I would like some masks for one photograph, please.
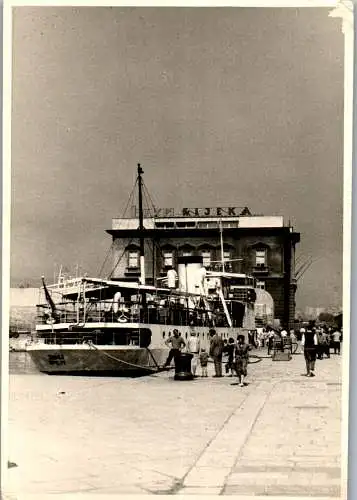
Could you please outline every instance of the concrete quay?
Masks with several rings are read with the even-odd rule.
[[[52,376],[40,374],[10,375],[9,426],[9,461],[17,465],[8,469],[8,483],[3,493],[5,499],[62,497],[71,499],[76,492],[86,496],[162,494],[167,495],[233,495],[239,498],[280,498],[284,497],[329,499],[346,498],[341,483],[341,357],[331,354],[331,358],[316,362],[316,378],[304,378],[304,360],[302,355],[295,355],[291,361],[273,361],[266,357],[259,363],[249,364],[246,388],[239,387],[235,378],[198,378],[193,381],[173,381],[173,371],[140,378],[103,378]],[[214,370],[211,364],[209,374]]]

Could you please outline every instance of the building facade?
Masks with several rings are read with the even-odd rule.
[[[144,231],[145,275],[147,284],[160,285],[160,281],[166,276],[168,269],[177,267],[177,259],[182,256],[198,255],[203,258],[203,265],[208,270],[221,270],[252,275],[256,278],[257,288],[261,288],[270,293],[274,300],[275,318],[280,320],[281,325],[292,326],[295,313],[295,298],[296,286],[294,265],[296,244],[300,241],[300,234],[294,231],[290,224],[286,224],[282,216],[252,216],[247,208],[240,209],[232,208],[183,209],[182,214],[174,214],[172,209],[165,211],[164,217],[159,213],[152,217],[144,217]],[[113,237],[113,270],[110,278],[137,282],[140,276],[140,234],[138,228],[138,218],[113,218],[111,229],[106,231]]]

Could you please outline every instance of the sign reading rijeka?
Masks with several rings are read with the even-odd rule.
[[[143,212],[143,217],[152,218],[187,217],[218,217],[241,216],[247,216],[252,215],[247,207],[206,207],[204,208],[184,208],[179,212],[174,210],[174,208],[166,208],[144,209]],[[138,217],[138,209],[134,205],[134,217]]]
[[[246,207],[207,207],[205,208],[183,208],[181,215],[187,217],[216,217],[233,216],[250,215],[250,210]]]

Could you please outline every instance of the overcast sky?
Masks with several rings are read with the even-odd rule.
[[[12,286],[27,282],[37,285],[42,274],[53,280],[54,266],[64,265],[74,270],[76,263],[90,275],[98,274],[112,240],[105,232],[111,225],[111,218],[122,215],[135,180],[137,161],[144,165],[146,185],[158,207],[248,206],[253,213],[284,215],[302,235],[297,255],[315,258],[314,263],[299,282],[297,307],[342,305],[343,83],[343,36],[338,19],[328,17],[328,9],[198,8],[124,8],[20,7],[15,10],[13,32],[12,212],[11,260]]]

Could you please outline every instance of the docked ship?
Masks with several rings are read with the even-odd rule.
[[[201,256],[188,256],[178,258],[177,269],[169,269],[160,287],[145,284],[143,212],[142,205],[142,169],[138,165],[139,213],[139,229],[142,229],[140,261],[141,274],[139,282],[129,282],[110,279],[92,278],[85,276],[69,279],[62,278],[55,284],[47,285],[43,277],[40,293],[35,339],[26,349],[40,371],[50,374],[119,375],[142,374],[159,371],[167,358],[169,348],[165,343],[177,328],[185,341],[193,330],[205,348],[209,348],[209,330],[214,327],[224,340],[232,337],[236,340],[238,333],[247,336],[249,330],[255,329],[254,304],[256,295],[253,277],[243,274],[205,270]]]

